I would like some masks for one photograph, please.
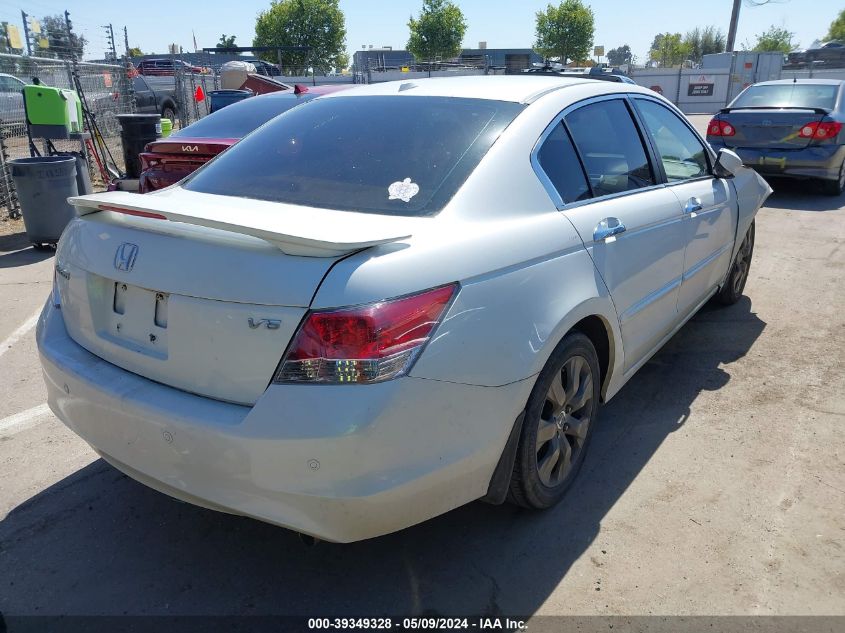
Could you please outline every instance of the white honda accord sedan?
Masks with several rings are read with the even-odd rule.
[[[79,217],[68,226],[57,249],[54,290],[39,322],[37,338],[52,410],[108,462],[151,488],[198,505],[268,521],[324,540],[348,542],[397,531],[477,499],[548,509],[561,499],[583,462],[599,409],[707,300],[730,304],[742,296],[754,244],[754,216],[771,189],[728,150],[715,154],[674,106],[648,89],[582,78],[505,76],[417,80],[365,86],[319,98],[274,119],[179,184],[154,194],[106,193],[73,198]]]

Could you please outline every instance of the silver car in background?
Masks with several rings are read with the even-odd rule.
[[[727,149],[716,155],[675,107],[649,90],[628,84],[553,76],[500,76],[428,79],[370,85],[323,96],[277,117],[175,186],[146,195],[115,192],[74,198],[79,216],[68,226],[57,249],[54,291],[39,321],[37,339],[52,411],[112,465],[151,487],[192,503],[274,523],[326,540],[349,542],[396,531],[477,499],[543,510],[560,501],[584,461],[600,408],[711,297],[730,305],[742,295],[754,249],[754,215],[772,189]]]
[[[707,139],[715,149],[728,148],[736,152],[745,164],[765,176],[820,180],[825,192],[831,195],[840,195],[845,189],[845,82],[840,80],[804,79],[763,82],[751,86],[741,93],[730,105],[719,112],[708,124]]]

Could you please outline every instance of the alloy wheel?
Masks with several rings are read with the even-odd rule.
[[[750,269],[750,262],[753,246],[753,232],[749,230],[742,243],[736,256],[732,278],[733,289],[736,294],[739,294],[743,288]]]
[[[584,448],[591,420],[594,378],[589,363],[581,356],[572,356],[564,364],[560,372],[556,374],[548,391],[539,421],[536,444],[537,467],[540,480],[545,486],[556,487],[566,480]]]

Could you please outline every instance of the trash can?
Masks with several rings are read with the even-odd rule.
[[[209,92],[210,104],[210,112],[214,112],[226,106],[254,95],[251,90],[217,90]]]
[[[75,156],[46,156],[40,157],[14,159],[9,162],[20,205],[28,240],[35,245],[54,244],[58,241],[65,227],[76,215],[74,207],[67,202],[67,198],[78,194],[76,167],[77,161]]]
[[[126,174],[128,178],[136,179],[140,177],[141,169],[139,154],[144,151],[146,144],[156,140],[161,134],[161,116],[157,114],[122,114],[115,117],[121,125],[121,140]]]

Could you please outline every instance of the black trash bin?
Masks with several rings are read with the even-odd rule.
[[[146,144],[156,140],[161,134],[161,116],[157,114],[124,114],[116,116],[121,126],[121,140],[127,178],[136,179],[140,177],[141,169],[139,154],[144,151]]]
[[[75,156],[47,156],[41,157],[14,159],[10,161],[12,175],[17,192],[28,240],[35,245],[54,244],[58,241],[65,227],[76,215],[74,207],[67,202],[68,197],[78,195],[77,176],[77,160]]]

